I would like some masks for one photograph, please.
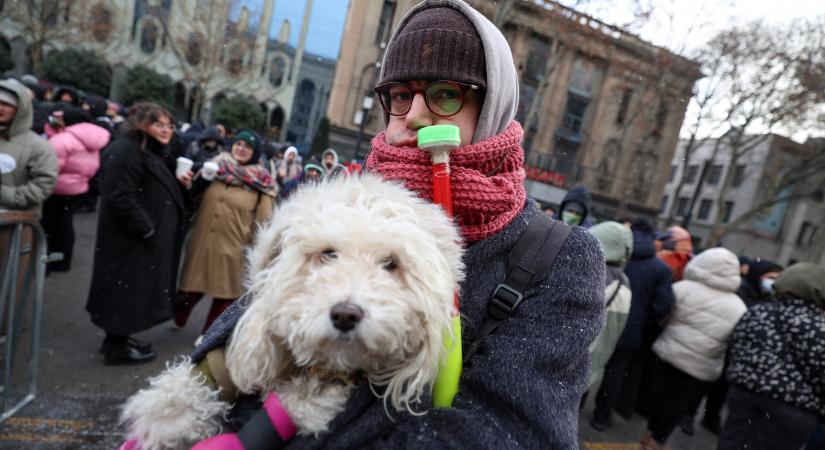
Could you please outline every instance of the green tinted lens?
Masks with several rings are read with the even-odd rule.
[[[429,105],[433,112],[443,115],[451,115],[456,113],[461,109],[463,102],[463,92],[459,87],[448,83],[436,83],[429,86],[426,91],[426,97]]]

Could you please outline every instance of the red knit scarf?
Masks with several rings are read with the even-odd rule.
[[[454,212],[463,237],[468,242],[479,241],[495,234],[507,226],[523,208],[526,196],[524,185],[525,173],[523,167],[524,152],[521,146],[523,135],[522,127],[514,120],[505,131],[481,142],[457,148],[450,153],[451,180]],[[372,149],[366,162],[367,169],[381,174],[385,179],[402,181],[406,187],[425,199],[432,200],[432,164],[428,153],[414,147],[395,147],[385,143],[385,135],[383,131],[372,140]]]

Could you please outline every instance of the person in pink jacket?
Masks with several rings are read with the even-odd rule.
[[[45,129],[46,135],[54,148],[58,159],[59,171],[57,182],[53,195],[46,200],[41,223],[46,233],[49,253],[63,253],[63,260],[48,263],[49,271],[65,272],[70,270],[74,240],[73,216],[77,197],[89,191],[89,181],[98,171],[100,164],[100,152],[109,143],[110,133],[102,127],[84,121],[85,116],[72,111],[54,111]]]

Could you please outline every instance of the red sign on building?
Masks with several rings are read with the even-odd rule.
[[[532,166],[525,165],[526,177],[528,179],[553,185],[559,187],[563,187],[565,178],[564,175],[551,171]]]

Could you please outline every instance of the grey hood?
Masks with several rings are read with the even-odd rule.
[[[24,133],[31,129],[33,122],[33,106],[28,93],[28,88],[18,81],[11,79],[0,80],[0,88],[12,92],[18,98],[17,112],[9,128],[9,136],[14,137]]]
[[[390,42],[394,41],[399,31],[404,27],[411,16],[422,10],[434,7],[450,7],[461,11],[475,26],[483,44],[486,63],[486,77],[487,91],[473,139],[473,143],[483,141],[504,131],[514,119],[517,111],[519,98],[518,76],[509,45],[500,30],[483,15],[461,0],[426,0],[411,9],[401,21],[394,31]],[[385,54],[379,79],[384,77]]]

